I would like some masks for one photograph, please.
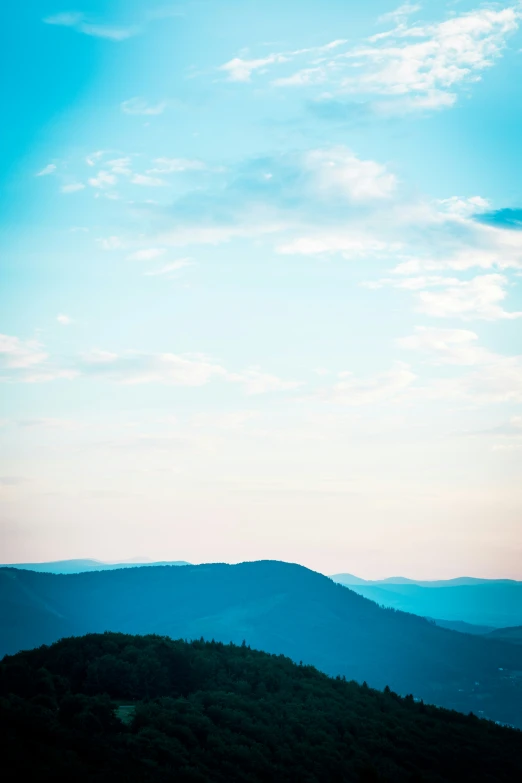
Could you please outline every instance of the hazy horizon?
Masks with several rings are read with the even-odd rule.
[[[41,562],[94,556],[104,561],[137,557],[195,562],[237,562],[266,559],[296,562],[326,574],[348,572],[369,580],[398,575],[425,580],[471,576],[522,580],[522,147],[522,7],[519,2],[357,3],[341,0],[289,2],[89,0],[75,7],[34,0],[6,8],[2,52],[3,154],[0,161],[0,310],[0,546],[5,563]]]

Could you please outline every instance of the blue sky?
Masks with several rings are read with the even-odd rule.
[[[2,34],[3,153],[1,157],[0,492],[4,562],[89,556],[110,559],[138,556],[204,561],[276,558],[300,562],[327,573],[346,571],[373,578],[398,573],[423,578],[471,574],[522,578],[520,531],[522,447],[522,214],[520,129],[522,121],[522,5],[516,3],[268,2],[90,2],[74,8],[35,0],[9,10]]]

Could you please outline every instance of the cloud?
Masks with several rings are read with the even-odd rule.
[[[124,248],[125,244],[121,238],[117,236],[110,236],[108,237],[95,239],[100,246],[103,250],[115,250]]]
[[[313,150],[305,156],[305,166],[313,175],[320,191],[331,192],[345,197],[352,201],[369,201],[375,199],[389,198],[395,189],[397,184],[395,176],[387,171],[384,166],[371,160],[361,160],[345,147],[340,146],[327,150]]]
[[[385,402],[399,395],[415,381],[417,376],[413,373],[407,364],[398,362],[387,372],[364,378],[357,377],[352,372],[346,371],[338,374],[340,379],[330,390],[319,392],[320,398],[326,401],[344,405],[357,406]]]
[[[43,418],[21,419],[16,422],[17,426],[21,428],[28,429],[40,428],[47,429],[61,429],[68,430],[77,428],[80,425],[72,420],[60,418],[53,418],[45,417]]]
[[[147,173],[174,173],[198,170],[204,170],[206,167],[205,163],[199,160],[194,159],[174,158],[158,158],[154,160],[155,168],[150,169]]]
[[[276,63],[282,63],[287,62],[289,58],[283,54],[271,54],[266,57],[262,58],[247,60],[237,57],[220,66],[219,70],[224,71],[230,81],[241,82],[246,82],[250,81],[251,76],[254,71],[263,70],[269,65]]]
[[[35,175],[36,176],[38,177],[45,176],[49,175],[53,173],[57,170],[57,166],[55,164],[51,163],[46,166]]]
[[[279,244],[276,248],[277,252],[284,255],[315,255],[340,253],[347,259],[357,258],[385,251],[388,247],[386,243],[367,234],[359,233],[354,229],[343,231],[336,226],[330,230],[318,229],[316,233],[307,235]]]
[[[244,385],[247,394],[252,395],[262,394],[270,392],[284,391],[296,388],[303,384],[295,381],[286,381],[281,379],[276,376],[262,372],[259,368],[251,368],[241,373],[229,375],[230,380]]]
[[[73,319],[68,316],[69,315],[63,314],[59,314],[56,318],[57,322],[65,326],[69,325],[73,323]]]
[[[478,344],[478,335],[472,331],[460,329],[449,329],[426,327],[416,327],[414,334],[397,340],[398,347],[408,350],[412,350],[427,355],[431,363],[469,366],[490,363],[496,360],[495,355]]]
[[[202,356],[180,355],[169,353],[146,353],[129,351],[119,354],[94,350],[83,356],[81,366],[84,373],[93,376],[103,377],[109,380],[129,385],[156,383],[185,386],[199,386],[204,385],[214,378],[226,378],[227,372],[223,367]]]
[[[288,71],[288,63],[300,58],[306,59],[303,67],[272,80],[275,86],[309,88],[318,85],[327,87],[330,98],[336,95],[355,95],[373,100],[377,111],[382,113],[435,110],[455,105],[460,87],[479,81],[484,70],[492,66],[505,47],[508,35],[517,30],[521,13],[518,5],[501,9],[483,8],[453,16],[439,23],[406,25],[406,16],[418,8],[407,3],[387,17],[398,25],[394,29],[371,37],[362,45],[336,50],[345,41],[334,42],[329,46],[336,49],[329,57],[326,49],[324,57],[316,57],[319,47],[291,52],[272,53],[268,57],[248,60],[235,58],[221,67],[232,81],[249,81],[253,73],[275,68]]]
[[[418,310],[428,315],[436,317],[458,317],[464,320],[477,319],[491,320],[508,319],[516,319],[522,317],[522,312],[509,312],[503,309],[500,304],[506,297],[505,287],[508,281],[504,276],[496,274],[477,277],[468,281],[453,280],[446,282],[443,278],[434,285],[446,286],[443,291],[421,291],[418,295]]]
[[[127,175],[127,176],[132,174],[132,171],[130,167],[131,160],[130,157],[124,157],[106,161],[105,165],[115,174]]]
[[[413,335],[397,341],[399,346],[407,350],[415,351],[423,355],[428,363],[437,366],[449,365],[472,368],[471,372],[455,377],[446,377],[431,379],[415,391],[418,399],[460,399],[474,405],[502,403],[522,403],[522,356],[508,356],[492,352],[478,343],[478,337],[473,331],[449,329],[435,329],[424,327],[418,327]]]
[[[165,248],[148,248],[136,251],[127,256],[127,260],[135,261],[146,261],[155,259],[165,254]]]
[[[70,183],[72,184],[68,184],[61,187],[61,191],[64,193],[72,193],[80,191],[84,189],[85,189],[85,185],[82,183]]]
[[[194,264],[189,258],[184,258],[165,265],[159,269],[150,271],[144,273],[145,276],[163,276],[168,275],[172,272],[174,272],[186,267]]]
[[[421,4],[412,4],[408,2],[403,4],[393,11],[381,15],[378,19],[378,23],[384,23],[391,22],[397,24],[404,22],[406,17],[421,10]]]
[[[0,334],[0,370],[22,369],[26,369],[42,363],[48,358],[48,354],[43,350],[43,346],[37,340],[31,340],[25,341],[18,338],[18,337]]]
[[[522,312],[511,312],[504,310],[500,304],[506,297],[507,278],[499,274],[477,276],[470,280],[463,280],[441,276],[409,277],[400,280],[387,278],[364,284],[368,288],[379,288],[387,286],[413,291],[417,301],[416,311],[430,316],[443,318],[456,317],[465,320],[479,319],[488,320],[516,319],[522,317]],[[444,289],[439,291],[429,290],[435,288]]]
[[[97,177],[89,178],[88,182],[91,187],[102,189],[115,185],[117,183],[117,179],[113,174],[108,172],[104,170],[100,170],[97,174]]]
[[[135,97],[121,103],[121,110],[125,113],[131,115],[145,115],[149,116],[162,114],[167,106],[165,101],[155,104],[150,104],[143,98],[139,97]]]
[[[297,57],[308,55],[312,55],[316,56],[334,49],[347,42],[343,39],[338,39],[321,46],[308,48],[285,52],[277,53],[271,53],[265,57],[247,60],[242,58],[237,57],[220,66],[219,70],[227,72],[229,81],[244,82],[250,81],[252,74],[256,71],[263,73],[267,70],[268,66],[290,62]]]
[[[86,35],[114,41],[123,41],[135,35],[139,32],[139,28],[135,27],[119,27],[102,24],[91,23],[82,12],[64,12],[48,17],[43,20],[45,24],[68,27]]]
[[[168,185],[168,182],[159,178],[147,175],[138,174],[134,174],[130,179],[131,182],[136,185],[153,187],[164,186]]]
[[[211,381],[218,380],[243,386],[248,395],[282,391],[296,388],[300,383],[281,379],[256,367],[250,367],[241,372],[231,372],[217,362],[202,354],[176,354],[168,352],[148,352],[128,350],[118,353],[106,350],[94,349],[66,361],[52,362],[40,343],[33,341],[23,341],[16,337],[0,334],[0,381],[31,383],[41,383],[62,379],[95,378],[125,385],[155,384],[196,387],[205,385]],[[51,421],[37,419],[23,426],[36,426],[35,422]]]

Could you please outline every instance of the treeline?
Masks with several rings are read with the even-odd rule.
[[[108,632],[70,639],[5,658],[0,664],[0,727],[4,749],[1,762],[9,782],[22,777],[42,781],[129,781],[195,783],[242,781],[297,781],[308,783],[335,781],[434,783],[469,780],[483,782],[522,780],[522,733],[476,718],[414,702],[412,697],[401,698],[388,689],[383,693],[340,678],[330,678],[310,666],[295,665],[287,658],[254,651],[247,647],[200,641],[188,643],[157,636],[133,636]]]

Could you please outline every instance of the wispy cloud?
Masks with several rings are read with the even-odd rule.
[[[153,260],[165,254],[165,248],[159,248],[155,247],[153,248],[147,248],[136,251],[127,256],[127,260],[136,261],[144,261]]]
[[[268,70],[285,69],[287,73],[274,79],[273,84],[279,87],[313,87],[318,85],[328,90],[329,96],[344,95],[358,96],[374,101],[377,110],[385,113],[430,110],[450,107],[457,101],[458,88],[480,80],[482,72],[493,65],[504,49],[509,34],[517,30],[522,12],[517,4],[502,9],[484,8],[454,16],[441,22],[406,25],[406,16],[418,8],[406,3],[388,17],[398,25],[388,32],[374,35],[361,45],[341,48],[345,41],[337,41],[322,47],[270,54],[268,57],[248,60],[235,58],[221,66],[232,81],[249,81],[254,72],[263,73]],[[304,66],[288,73],[288,63],[305,58]],[[316,57],[321,48],[324,53],[324,57]],[[328,48],[337,50],[328,57]]]
[[[142,186],[151,187],[163,187],[169,185],[166,181],[160,178],[148,175],[140,174],[135,174],[131,176],[130,181],[134,184]]]
[[[159,269],[148,271],[143,274],[146,276],[165,276],[178,271],[183,268],[191,266],[195,263],[188,258],[183,258],[170,263],[165,265]]]
[[[155,104],[151,104],[146,101],[146,99],[139,97],[135,97],[121,103],[121,110],[125,113],[131,115],[159,115],[163,113],[167,106],[166,100]]]
[[[357,202],[388,198],[396,188],[397,182],[395,176],[386,170],[385,166],[371,160],[361,160],[345,147],[340,146],[330,149],[312,151],[305,156],[305,166],[314,175],[318,189],[324,192],[331,192]]]
[[[63,326],[67,326],[73,323],[73,319],[69,316],[65,314],[61,313],[63,314],[59,314],[56,318],[57,322]]]
[[[406,277],[402,279],[388,278],[364,284],[369,288],[381,288],[387,286],[409,290],[414,293],[417,303],[416,310],[429,316],[442,318],[455,317],[465,320],[479,319],[492,321],[497,320],[510,320],[522,317],[522,312],[512,312],[504,310],[501,304],[507,295],[508,278],[499,274],[476,276],[469,280],[439,276]]]
[[[44,24],[67,27],[73,29],[77,32],[90,36],[116,41],[122,41],[135,35],[139,32],[139,28],[135,26],[114,26],[101,23],[93,23],[82,12],[64,12],[44,18]]]
[[[37,340],[23,340],[17,337],[4,334],[0,336],[0,367],[3,369],[25,369],[42,363],[48,358],[48,354],[43,350],[43,346]]]
[[[155,167],[148,170],[148,173],[177,173],[181,172],[202,170],[206,169],[206,165],[203,161],[190,159],[178,158],[158,158],[154,160]]]
[[[34,176],[38,176],[36,177],[46,176],[52,174],[57,170],[57,168],[56,164],[52,163],[47,165]]]
[[[64,193],[71,193],[78,192],[85,189],[85,184],[78,182],[76,183],[72,183],[61,186],[61,191]]]

